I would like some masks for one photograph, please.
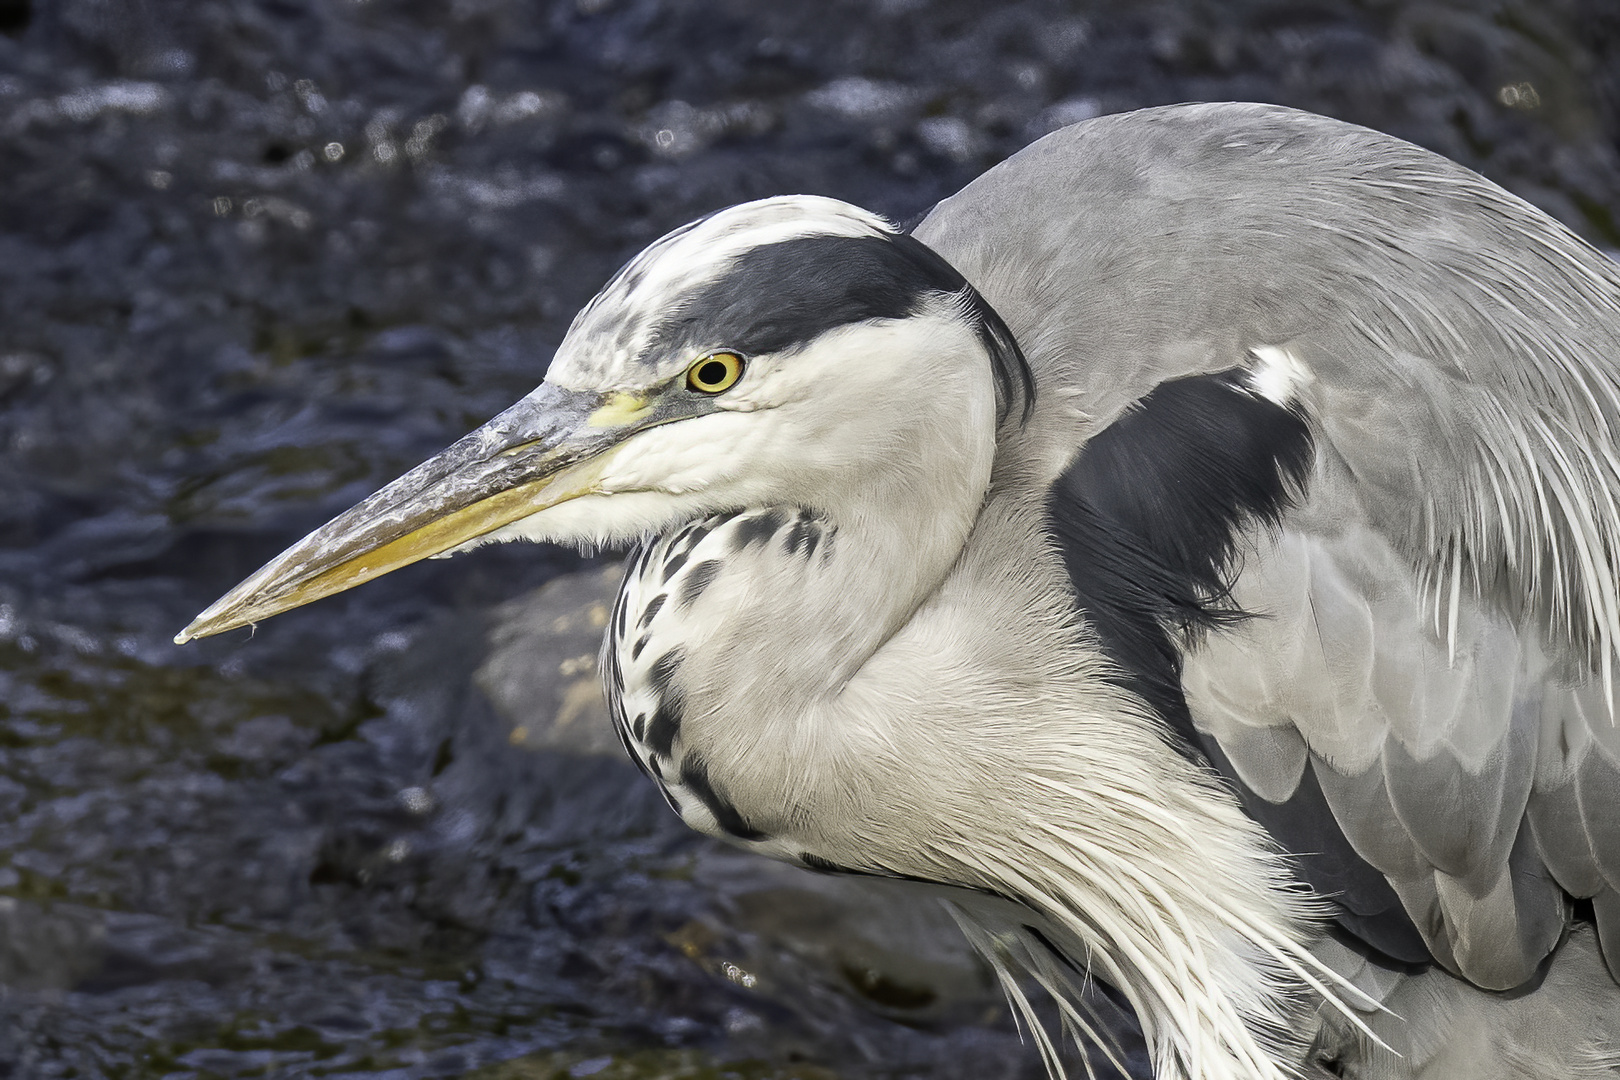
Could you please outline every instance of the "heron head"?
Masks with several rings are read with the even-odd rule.
[[[989,454],[969,452],[993,445],[997,419],[1028,400],[1029,371],[1001,320],[945,259],[868,212],[830,198],[796,196],[762,200],[715,213],[664,236],[626,265],[576,317],[538,388],[494,419],[298,542],[203,612],[175,640],[182,641],[238,627],[357,585],[412,562],[489,542],[523,539],[599,544],[627,541],[705,514],[760,505],[797,505],[835,512],[881,476],[896,481],[952,465],[937,459],[941,451],[987,476]]]

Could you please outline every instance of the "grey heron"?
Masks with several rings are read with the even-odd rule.
[[[609,623],[602,664],[615,723],[628,750],[693,828],[813,869],[914,879],[937,887],[1031,1025],[1053,1073],[1063,1069],[1023,990],[1033,978],[1077,1033],[1090,1032],[1079,994],[1089,972],[1117,988],[1139,1014],[1158,1076],[1169,1078],[1601,1076],[1620,1063],[1620,738],[1612,687],[1620,630],[1620,268],[1541,212],[1459,165],[1381,133],[1276,106],[1211,103],[1097,118],[1047,136],[945,200],[910,233],[827,197],[778,197],[723,210],[665,236],[625,266],[577,316],[535,392],[289,549],[200,615],[177,641],[239,627],[428,557],[508,539],[637,545]]]

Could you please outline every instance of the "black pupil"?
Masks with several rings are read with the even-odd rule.
[[[697,381],[703,385],[717,385],[725,381],[729,371],[725,364],[717,360],[711,360],[700,366],[697,372]]]

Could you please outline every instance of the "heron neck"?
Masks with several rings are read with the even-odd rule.
[[[840,497],[812,508],[780,507],[749,512],[758,532],[774,526],[777,533],[762,545],[745,547],[721,572],[735,588],[716,591],[714,644],[693,658],[687,681],[727,688],[728,701],[715,703],[716,713],[747,715],[745,726],[800,726],[820,704],[841,692],[879,649],[897,633],[947,578],[971,531],[989,474],[988,453],[983,461],[954,461],[941,470],[882,463]],[[822,538],[813,551],[807,549],[810,529]]]
[[[950,543],[957,516],[930,516],[904,485],[872,486],[868,512],[835,519],[781,509],[753,511],[709,524],[693,543],[678,533],[662,541],[633,576],[632,608],[664,590],[654,623],[682,604],[685,569],[723,551],[735,554],[685,612],[687,627],[717,619],[717,628],[661,653],[650,645],[641,656],[644,671],[678,655],[679,733],[653,768],[690,825],[784,859],[963,886],[1018,901],[1008,910],[1031,912],[1069,962],[1092,964],[1133,999],[1166,1077],[1281,1079],[1264,1048],[1309,1037],[1309,1025],[1297,1009],[1308,911],[1235,803],[1168,746],[1143,705],[1107,678],[1107,665],[1076,629],[1061,565],[1043,542],[1039,500],[1001,493],[976,506],[965,542]],[[1027,965],[1043,978],[1054,973],[1038,933]],[[985,922],[994,940],[1022,932],[1027,915],[1009,925]],[[668,582],[657,565],[674,559],[682,565]]]
[[[867,450],[857,458],[844,446],[818,440],[802,463],[805,504],[765,506],[704,518],[661,536],[628,572],[607,650],[610,695],[618,683],[618,717],[651,771],[664,775],[701,772],[747,807],[753,831],[779,831],[777,820],[798,813],[824,780],[834,780],[840,757],[863,737],[838,703],[874,656],[906,628],[949,578],[972,533],[991,477],[994,395],[986,376],[981,403],[971,408],[940,393],[923,397],[901,424],[859,433],[850,442]],[[710,819],[699,811],[688,823],[715,831]],[[984,421],[981,431],[961,422],[965,414]]]

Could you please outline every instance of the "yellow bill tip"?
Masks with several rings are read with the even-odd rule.
[[[448,509],[441,503],[412,507],[405,520],[416,527],[385,541],[356,549],[345,542],[346,536],[371,524],[365,517],[355,521],[340,517],[293,546],[210,606],[174,637],[176,645],[242,627],[351,588],[418,561],[440,555],[517,520],[566,501],[597,492],[596,481],[609,452],[558,473],[502,490],[467,505]]]

